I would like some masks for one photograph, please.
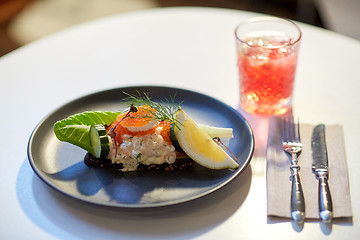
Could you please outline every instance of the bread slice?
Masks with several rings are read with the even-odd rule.
[[[176,156],[179,156],[173,164],[164,163],[162,164],[152,164],[148,165],[140,164],[137,169],[137,171],[157,170],[168,171],[182,170],[185,168],[192,166],[195,162],[190,158],[185,155],[181,154],[180,154]],[[87,153],[84,158],[84,163],[88,166],[100,168],[112,169],[117,170],[122,170],[123,168],[123,164],[121,163],[112,163],[111,159],[105,158],[97,158],[91,154]]]

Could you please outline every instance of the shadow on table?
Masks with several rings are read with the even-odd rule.
[[[28,217],[43,230],[54,236],[67,239],[78,238],[94,239],[99,238],[109,239],[123,237],[132,237],[164,238],[175,237],[179,239],[186,239],[193,238],[213,229],[234,214],[246,199],[251,183],[252,171],[249,165],[242,174],[224,187],[204,197],[181,204],[165,207],[142,209],[129,209],[109,207],[104,207],[88,203],[71,198],[54,190],[40,180],[32,171],[26,159],[20,169],[17,179],[17,196],[20,204]]]
[[[220,187],[232,178],[236,177],[239,172],[226,169],[214,171],[201,166],[196,163],[192,166],[179,171],[161,171],[163,170],[124,172],[101,168],[87,167],[82,160],[60,171],[51,174],[47,173],[43,173],[45,179],[66,193],[73,197],[93,203],[97,203],[101,205],[121,207],[134,207],[139,208],[169,205],[187,201],[195,197],[210,193]]]
[[[318,224],[320,228],[324,235],[330,235],[332,231],[333,225],[346,226],[353,226],[353,222],[352,218],[345,217],[343,218],[337,218],[333,219],[331,223],[325,223],[318,219],[306,219],[304,223],[298,223],[290,219],[272,216],[273,217],[268,217],[268,221],[267,219],[268,224],[273,224],[289,222],[292,226],[295,231],[297,232],[301,232],[304,228],[304,224],[309,223]]]
[[[262,177],[266,177],[266,151],[268,135],[269,125],[269,116],[264,116],[249,114],[238,105],[237,110],[246,120],[249,124],[253,132],[255,143],[254,157],[251,162],[252,169],[253,175]]]

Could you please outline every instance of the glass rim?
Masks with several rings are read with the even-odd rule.
[[[300,28],[296,23],[289,19],[276,17],[269,17],[263,16],[265,17],[254,17],[246,20],[238,24],[235,29],[234,32],[236,39],[240,42],[247,45],[248,47],[257,48],[264,48],[273,49],[280,48],[288,46],[293,46],[299,43],[302,37],[302,32]],[[287,42],[281,45],[273,46],[256,46],[248,44],[248,43],[240,38],[237,33],[238,29],[244,25],[249,23],[258,22],[282,22],[287,23],[293,26],[298,31],[299,35],[295,41]]]

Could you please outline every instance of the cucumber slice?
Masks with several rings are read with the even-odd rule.
[[[180,146],[176,138],[174,130],[175,124],[173,123],[171,124],[170,133],[170,139],[173,146],[174,146],[176,151],[180,153],[183,153],[184,152],[182,148]]]
[[[107,134],[105,127],[101,124],[96,124],[98,125],[92,125],[90,128],[90,135],[91,145],[93,148],[94,156],[97,158],[103,158],[108,156],[110,149],[109,142]]]

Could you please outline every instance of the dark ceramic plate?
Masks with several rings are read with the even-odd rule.
[[[254,149],[254,141],[253,134],[248,124],[238,112],[224,103],[203,94],[182,89],[163,87],[137,86],[108,90],[88,95],[73,101],[63,106],[45,118],[34,130],[29,140],[28,147],[28,159],[35,173],[46,183],[55,189],[71,197],[95,204],[117,207],[136,208],[143,208],[165,206],[186,202],[209,194],[224,186],[242,173],[249,163],[252,157]],[[181,171],[167,172],[163,171],[123,172],[87,167],[83,162],[85,151],[73,145],[58,140],[53,133],[53,124],[57,121],[79,112],[100,110],[105,111],[119,111],[127,107],[122,100],[126,97],[123,91],[135,95],[136,91],[145,92],[155,101],[167,100],[176,93],[176,101],[183,101],[182,107],[196,122],[213,126],[234,128],[234,136],[230,144],[230,149],[239,161],[240,167],[236,170],[211,170],[196,164],[192,167]]]

